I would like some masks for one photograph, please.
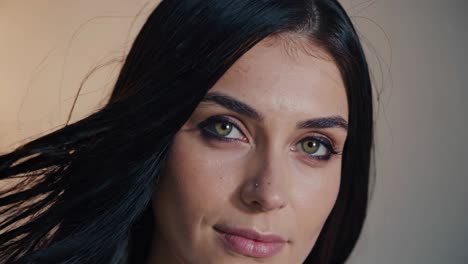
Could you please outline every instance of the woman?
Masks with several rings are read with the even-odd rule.
[[[164,0],[149,17],[130,50],[107,105],[87,118],[24,145],[0,158],[0,175],[6,184],[19,177],[25,180],[1,193],[0,260],[5,263],[345,263],[359,236],[366,213],[372,138],[372,99],[368,68],[358,37],[347,15],[337,1],[327,0],[286,1],[282,0],[201,0],[183,1]]]

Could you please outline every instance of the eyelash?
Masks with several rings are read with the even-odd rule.
[[[224,142],[231,143],[242,141],[244,141],[236,138],[229,138],[222,136],[215,134],[217,133],[207,129],[207,127],[211,126],[217,123],[228,124],[234,127],[232,129],[237,129],[239,132],[245,138],[244,134],[232,120],[224,116],[213,116],[198,124],[198,126],[201,130],[202,134],[205,138],[219,140]],[[295,146],[302,142],[306,140],[310,140],[318,142],[327,149],[327,154],[318,156],[310,155],[306,155],[308,159],[316,161],[326,161],[330,159],[332,155],[340,155],[341,153],[335,150],[332,143],[326,137],[318,136],[308,136],[299,141]]]
[[[320,136],[308,136],[299,141],[296,145],[306,140],[310,140],[319,142],[319,144],[323,145],[326,149],[328,154],[324,155],[317,156],[311,155],[307,155],[307,158],[314,159],[312,160],[326,161],[330,159],[332,155],[339,155],[340,153],[334,149],[333,145],[327,138]]]
[[[239,141],[239,139],[223,137],[218,135],[211,131],[206,129],[207,126],[213,125],[217,123],[229,124],[233,126],[236,129],[245,137],[243,133],[238,127],[235,123],[228,118],[223,116],[212,116],[199,124],[198,127],[201,129],[203,136],[212,139],[212,138],[227,142]]]

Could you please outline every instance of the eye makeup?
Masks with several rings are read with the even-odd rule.
[[[226,142],[240,141],[244,142],[248,141],[246,137],[239,127],[232,119],[225,116],[212,116],[198,124],[198,126],[201,130],[203,136],[207,139],[213,139],[220,140]],[[226,137],[226,135],[221,135],[217,129],[216,124],[223,124],[222,129],[228,129],[230,135],[232,131],[237,131],[238,137],[240,138]]]
[[[292,150],[297,152],[298,148],[304,150],[302,151],[306,153],[306,158],[313,160],[325,161],[330,159],[332,155],[339,155],[340,153],[336,150],[334,149],[333,145],[330,140],[323,136],[307,136],[299,141],[292,149]],[[304,145],[300,143],[307,142],[305,141],[313,142],[318,145],[318,146],[317,150],[313,153],[309,154],[304,149]],[[313,155],[315,154],[321,150],[321,149],[325,149],[326,153],[325,154],[317,155]]]
[[[216,140],[225,143],[233,143],[235,144],[244,142],[248,142],[247,138],[234,120],[226,116],[218,115],[216,116],[212,116],[201,122],[197,125],[201,132],[203,137],[208,140]],[[291,149],[295,152],[300,151],[304,153],[307,159],[315,161],[327,161],[334,155],[340,155],[342,154],[335,149],[331,140],[324,136],[315,135],[313,136],[307,136],[296,143]],[[316,151],[310,154],[305,151],[302,143],[307,142],[305,141],[311,142]],[[322,152],[325,151],[325,154],[315,155],[318,152]],[[224,135],[221,133],[228,132]],[[234,137],[230,135],[234,133]]]

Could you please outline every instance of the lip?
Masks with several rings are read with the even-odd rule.
[[[271,257],[277,254],[285,247],[287,240],[280,236],[275,234],[261,234],[252,229],[236,228],[220,225],[215,225],[214,228],[219,235],[225,247],[237,253],[248,257],[261,258],[266,258]]]

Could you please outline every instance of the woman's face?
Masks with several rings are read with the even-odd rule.
[[[212,88],[193,114],[176,135],[153,200],[157,230],[151,259],[157,263],[237,263],[302,263],[310,252],[336,200],[339,189],[341,170],[341,155],[347,134],[348,107],[345,89],[338,68],[318,47],[306,54],[302,49],[284,45],[285,40],[269,38],[260,42],[237,61]]]

